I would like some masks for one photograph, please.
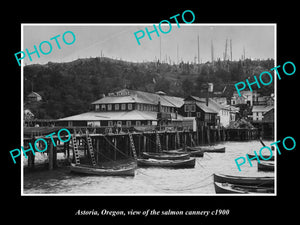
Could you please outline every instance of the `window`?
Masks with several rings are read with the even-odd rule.
[[[115,104],[115,110],[119,110],[119,104]]]
[[[106,106],[107,105],[103,104],[101,106],[101,111],[105,111],[106,110]]]
[[[112,110],[112,105],[110,104],[107,105],[107,110],[110,111]]]
[[[190,105],[191,111],[192,112],[196,112],[196,106],[194,105]]]
[[[126,126],[130,127],[131,125],[131,121],[126,121]]]
[[[95,106],[95,110],[98,111],[99,111],[99,104],[96,104]]]
[[[111,127],[113,126],[113,121],[108,121],[108,126]]]
[[[121,110],[126,110],[126,104],[121,104]]]
[[[184,111],[187,112],[189,111],[189,105],[184,105]]]
[[[141,121],[136,121],[136,126],[141,126]]]
[[[132,104],[128,104],[128,110],[132,110]]]
[[[201,112],[197,112],[196,115],[199,119],[201,116]]]

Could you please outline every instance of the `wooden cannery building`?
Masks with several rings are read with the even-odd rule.
[[[111,93],[91,103],[93,107],[91,111],[80,114],[59,119],[60,125],[71,127],[76,126],[105,127],[111,127],[115,126],[122,127],[130,127],[135,126],[139,127],[148,126],[157,126],[159,121],[163,126],[176,121],[184,120],[182,116],[177,113],[183,104],[183,98],[176,97],[167,95],[163,92],[152,93],[127,89],[123,89],[117,92]]]

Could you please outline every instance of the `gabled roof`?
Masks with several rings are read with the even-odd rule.
[[[206,106],[206,103],[198,102],[196,102],[196,105],[200,108],[206,113],[216,113],[217,115],[218,111],[215,110],[208,106]]]
[[[118,121],[131,120],[157,120],[157,112],[143,111],[134,110],[130,111],[112,111],[100,112],[92,111],[72,116],[59,119],[59,121],[113,121],[120,120]],[[175,118],[175,113],[171,113],[172,118]],[[177,114],[177,118],[180,119],[183,117]]]
[[[254,105],[252,109],[252,112],[263,112],[263,113],[267,112],[272,109],[274,108],[274,106],[268,105],[269,106],[261,105]]]
[[[128,95],[123,95],[107,96],[100,99],[96,101],[92,102],[92,104],[107,104],[128,103],[141,103],[146,104],[157,105],[160,100],[161,105],[164,106],[174,107],[178,108],[182,106],[184,103],[183,98],[175,97],[174,96],[162,95],[158,93],[153,93],[140,91],[125,89],[123,89],[116,93],[128,93]]]

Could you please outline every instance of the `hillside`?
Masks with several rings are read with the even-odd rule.
[[[168,94],[183,97],[191,94],[200,96],[205,89],[207,81],[214,83],[214,90],[223,90],[225,86],[230,87],[232,93],[234,83],[245,80],[248,76],[258,75],[263,71],[268,70],[274,66],[274,60],[270,59],[266,60],[253,60],[247,59],[243,61],[216,61],[214,64],[208,63],[198,65],[184,62],[176,65],[171,65],[166,63],[152,62],[135,63],[101,57],[94,58],[80,59],[66,63],[49,63],[45,65],[29,65],[24,67],[24,96],[30,93],[32,89],[41,95],[43,99],[41,103],[36,107],[31,107],[28,104],[24,106],[32,110],[36,117],[41,119],[54,118],[60,118],[84,112],[88,110],[91,102],[97,100],[104,94],[125,88],[152,92],[162,90]],[[273,84],[258,90],[265,94],[270,94],[273,89]]]

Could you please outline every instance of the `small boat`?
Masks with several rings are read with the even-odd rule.
[[[225,183],[214,182],[215,192],[218,194],[224,194],[222,193],[229,194],[259,194],[274,193],[274,188],[272,187],[267,187],[253,186],[237,185],[233,184]]]
[[[200,148],[203,152],[214,153],[225,153],[225,147],[221,147],[217,148],[213,146],[208,146],[204,147],[200,147]]]
[[[137,162],[138,166],[143,167],[158,167],[177,168],[194,168],[195,166],[195,158],[190,158],[192,159],[178,160],[165,160],[147,159],[137,159]]]
[[[203,157],[204,153],[203,151],[198,149],[199,150],[194,150],[190,151],[189,149],[183,150],[184,149],[180,149],[178,150],[164,150],[163,153],[170,154],[179,154],[186,153],[193,157]]]
[[[71,168],[71,172],[79,173],[84,174],[94,175],[103,176],[134,176],[135,174],[135,170],[137,166],[136,163],[128,164],[127,164],[122,167],[118,166],[119,167],[105,168],[98,166],[93,166],[85,164],[79,164],[71,163],[70,170]]]
[[[262,155],[262,156],[261,158],[259,154],[258,157],[262,160],[266,159],[270,160],[270,161],[274,161],[274,155],[271,155],[273,156],[269,159],[268,158],[271,156],[269,155]],[[253,158],[253,160],[257,160],[255,157],[254,159],[255,155],[256,154],[247,154],[249,158]]]
[[[165,160],[172,160],[185,159],[189,159],[190,157],[190,155],[183,152],[180,153],[182,154],[173,154],[159,153],[155,153],[143,152],[142,154],[142,158],[146,159],[150,159]]]
[[[269,186],[274,186],[274,177],[269,176],[259,177],[253,177],[237,176],[227,175],[216,173],[214,175],[214,180],[215,182],[226,183],[236,184],[243,185],[260,186],[264,187]]]
[[[187,147],[188,151],[196,151],[200,150],[204,152],[213,153],[225,153],[225,147],[221,147],[217,148],[213,146],[198,146],[194,147]]]
[[[274,163],[268,162],[261,162],[257,164],[258,166],[258,171],[274,171]]]

